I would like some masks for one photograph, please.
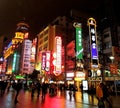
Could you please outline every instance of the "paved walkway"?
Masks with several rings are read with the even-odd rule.
[[[16,105],[14,104],[15,92],[14,90],[10,90],[10,92],[6,93],[2,96],[0,96],[0,108],[98,108],[97,105],[97,100],[95,96],[94,95],[90,95],[87,93],[80,94],[82,93],[80,92],[76,92],[76,96],[71,98],[70,99],[68,91],[64,92],[58,92],[57,96],[51,97],[47,94],[44,101],[42,100],[41,96],[41,94],[38,98],[36,92],[34,96],[35,97],[31,97],[31,93],[30,91],[26,91],[22,90],[21,91],[19,95],[18,100],[19,101]],[[120,104],[119,106],[120,100],[120,96],[112,96],[113,104],[113,108],[120,108]]]

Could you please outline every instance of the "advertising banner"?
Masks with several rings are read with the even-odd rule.
[[[114,64],[110,64],[110,70],[111,74],[118,74],[118,70],[116,65]]]

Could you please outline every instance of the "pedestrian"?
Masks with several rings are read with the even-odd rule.
[[[37,85],[33,82],[31,86],[31,97],[33,97],[35,92],[36,86]]]
[[[73,89],[73,85],[71,83],[69,86],[69,93],[70,101],[71,101],[73,93],[72,94]]]
[[[37,82],[37,97],[39,97],[40,93],[41,86],[40,82]]]
[[[45,83],[43,83],[42,86],[42,100],[45,100],[45,96],[47,92],[47,87]]]
[[[22,84],[19,79],[15,86],[17,87],[15,87],[16,93],[14,104],[15,102],[15,104],[18,103],[18,99],[17,99],[20,91],[22,88]]]
[[[103,98],[104,102],[106,102],[108,106],[108,108],[112,108],[112,101],[110,95],[110,90],[108,90],[107,86],[103,83],[101,83],[103,92]]]
[[[98,101],[98,108],[105,108],[103,97],[103,94],[102,83],[99,83],[96,88],[96,94]]]
[[[7,87],[7,82],[6,81],[2,81],[1,86],[1,95],[4,95],[5,91]]]
[[[7,92],[9,92],[11,85],[10,81],[9,83],[8,81],[7,88]]]
[[[69,94],[70,100],[71,102],[72,96],[72,91],[70,89]]]
[[[83,84],[81,82],[80,89],[82,93],[83,91]]]

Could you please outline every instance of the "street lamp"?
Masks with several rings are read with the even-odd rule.
[[[111,56],[109,57],[112,62],[113,65],[114,57],[114,56]]]
[[[114,83],[116,96],[117,96],[117,89],[115,81],[115,75],[114,78]],[[111,56],[109,57],[112,62],[112,66],[114,63],[114,56]]]

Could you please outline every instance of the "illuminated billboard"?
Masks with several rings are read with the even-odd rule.
[[[22,68],[22,73],[29,73],[27,74],[31,73],[31,66],[30,62],[31,52],[32,42],[31,41],[26,39],[25,41],[24,39],[24,43],[22,44],[24,44],[23,49],[23,56],[22,60],[23,59],[22,63],[22,67],[21,70]]]
[[[90,46],[91,52],[91,59],[92,67],[96,67],[94,68],[98,67],[98,53],[97,42],[96,29],[96,23],[95,19],[91,18],[89,18],[88,21],[89,30],[90,40],[90,44],[91,48]]]
[[[50,51],[44,51],[46,52],[42,52],[42,70],[45,70],[47,73],[50,72],[50,58],[51,56]]]
[[[75,21],[74,26],[76,30],[76,58],[79,59],[83,59],[83,53],[82,40],[82,32],[81,23],[76,23]]]
[[[83,88],[83,90],[88,90],[88,81],[87,80],[83,80],[82,82]]]
[[[15,68],[16,64],[17,54],[15,52],[13,59],[12,72],[15,72]]]
[[[55,66],[54,74],[56,75],[59,75],[62,71],[61,65],[62,63],[62,41],[61,37],[57,36],[55,38],[55,53],[56,51],[55,55],[56,53],[56,58],[55,63],[56,61]]]
[[[19,69],[20,57],[21,56],[17,53],[14,53],[13,57],[12,68],[12,72],[14,73],[18,73]]]
[[[31,62],[34,63],[35,63],[35,61],[36,49],[37,38],[36,38],[34,39],[33,40],[31,50]]]
[[[51,56],[50,51],[47,51],[46,54],[46,66],[45,70],[48,71],[50,71],[50,58]]]
[[[42,70],[45,70],[46,64],[46,53],[44,52],[42,52]]]

